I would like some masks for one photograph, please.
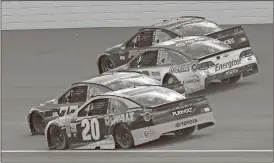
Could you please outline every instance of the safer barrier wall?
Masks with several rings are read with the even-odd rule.
[[[149,25],[160,21],[164,19],[186,15],[191,15],[202,16],[215,21],[220,24],[254,24],[273,23],[273,1],[189,1],[109,1],[32,1],[4,1],[2,4],[2,30],[23,29],[39,29],[62,28],[75,28],[108,27],[119,27],[142,26]]]

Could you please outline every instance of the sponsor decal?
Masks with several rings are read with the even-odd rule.
[[[199,121],[196,119],[193,119],[189,120],[178,123],[175,124],[175,127],[178,127],[176,128],[188,125],[197,123]]]
[[[203,88],[205,87],[201,86],[197,88],[191,88],[189,89],[189,93],[191,93],[199,91],[205,89]]]
[[[158,70],[157,72],[153,72],[151,73],[153,77],[154,76],[160,76],[160,72]]]
[[[182,110],[178,110],[173,112],[172,113],[173,116],[177,116],[186,114],[194,112],[195,108],[194,110],[191,106],[191,108],[187,108]]]
[[[175,45],[177,47],[182,47],[188,44],[190,44],[194,43],[198,41],[202,41],[206,39],[205,38],[199,37],[191,39],[188,40],[185,40],[182,42]]]
[[[105,117],[104,116],[106,126],[109,126],[116,123],[123,122],[130,122],[134,121],[134,112],[129,112],[125,113],[116,115],[112,115]]]
[[[70,129],[72,133],[76,133],[77,132],[76,123],[71,123],[70,125]]]
[[[229,45],[235,43],[235,42],[234,38],[229,38],[231,39],[225,40],[224,39],[223,43]]]
[[[148,130],[145,130],[144,133],[143,133],[145,138],[148,139],[150,136],[150,134]]]
[[[189,64],[182,64],[178,65],[173,65],[169,68],[169,72],[172,73],[176,73],[187,72],[191,69],[190,68]]]
[[[120,60],[125,60],[125,56],[120,56]]]
[[[243,42],[247,41],[247,40],[244,36],[243,38],[239,39]]]
[[[191,67],[192,71],[194,71],[194,73],[197,69],[197,64],[193,64]]]
[[[224,54],[224,57],[228,57],[229,56],[228,52],[227,54]]]
[[[200,82],[200,79],[198,75],[194,75],[192,76],[187,80],[183,81],[182,84],[188,84]]]
[[[227,71],[225,74],[225,76],[231,75],[237,73],[238,71],[238,69],[234,69]]]
[[[179,104],[173,107],[172,108],[171,110],[173,111],[187,108],[192,107],[193,106],[192,102],[191,104],[185,104],[182,102],[179,103]]]
[[[241,59],[240,58],[235,60],[234,59],[230,61],[223,63],[222,64],[218,63],[215,65],[215,71],[218,71],[228,68],[230,69],[235,66],[241,64]]]

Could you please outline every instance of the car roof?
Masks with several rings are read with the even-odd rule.
[[[124,89],[118,90],[119,91],[108,92],[101,95],[104,96],[108,96],[108,95],[112,96],[116,96],[128,98],[131,99],[129,98],[136,96],[134,95],[139,95],[140,93],[144,93],[154,91],[166,89],[164,90],[170,90],[170,89],[160,86],[135,86],[137,87],[132,87]]]
[[[154,27],[161,28],[169,30],[171,30],[178,27],[188,26],[188,25],[204,22],[208,22],[208,20],[204,19],[206,18],[195,16],[182,16],[182,17],[166,20],[164,20],[161,22],[151,25],[150,27]]]
[[[120,81],[126,78],[136,77],[140,77],[144,76],[143,74],[136,72],[111,72],[113,73],[109,73],[98,76],[90,79],[75,83],[73,84],[94,84],[105,85],[110,84],[114,82]]]
[[[182,44],[191,44],[199,41],[214,40],[215,40],[215,39],[205,36],[188,36],[181,38],[177,38],[166,41],[156,44],[150,47],[163,48],[167,48],[176,50],[177,46],[175,45]]]

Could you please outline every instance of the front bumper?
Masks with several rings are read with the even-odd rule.
[[[255,74],[259,72],[258,65],[257,63],[252,63],[241,67],[239,67],[232,69],[226,71],[221,73],[209,76],[205,79],[205,85],[207,85],[211,83],[216,80],[221,80],[235,76],[239,75],[243,75],[241,76],[246,77]]]

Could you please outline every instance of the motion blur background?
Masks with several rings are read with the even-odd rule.
[[[1,142],[3,153],[3,163],[53,163],[57,162],[76,163],[98,162],[102,163],[113,162],[119,163],[130,162],[170,163],[177,162],[238,162],[272,162],[273,152],[248,153],[227,152],[213,153],[113,153],[109,154],[103,153],[47,153],[47,149],[44,136],[30,136],[26,119],[27,114],[30,108],[59,94],[72,83],[96,76],[98,73],[95,62],[98,54],[106,49],[127,39],[135,33],[139,26],[150,25],[169,18],[189,15],[201,16],[216,22],[226,28],[239,24],[243,26],[250,40],[252,48],[259,61],[260,73],[245,79],[232,86],[217,85],[201,92],[208,97],[213,108],[217,123],[215,127],[194,133],[193,137],[186,139],[176,139],[172,137],[164,137],[157,141],[138,147],[132,150],[273,150],[273,22],[273,1],[152,1],[45,1],[2,1],[2,95]],[[37,154],[33,151],[42,151]],[[20,153],[24,151],[29,153]]]
[[[273,1],[106,1],[43,1],[39,2],[17,1],[4,1],[2,4],[2,20],[3,24],[2,28],[5,30],[14,29],[37,29],[60,28],[80,28],[85,27],[89,28],[96,27],[124,27],[149,25],[169,18],[190,15],[206,17],[220,24],[252,24],[273,23]]]

